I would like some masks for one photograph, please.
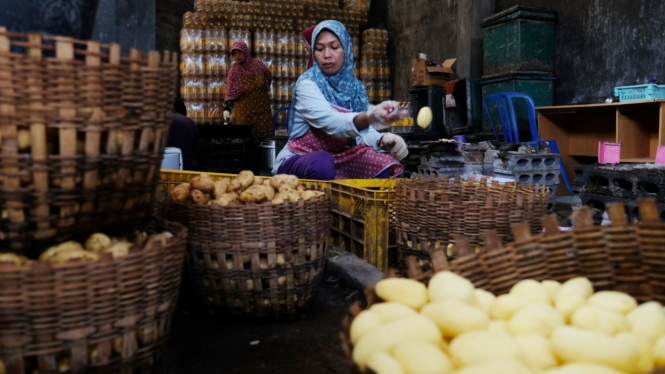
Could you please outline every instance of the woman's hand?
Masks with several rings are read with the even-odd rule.
[[[404,110],[400,109],[399,103],[395,101],[385,101],[375,106],[373,106],[367,111],[367,115],[370,125],[377,130],[382,130],[389,127],[398,120],[407,116],[408,112]]]
[[[398,161],[404,159],[408,154],[408,149],[404,140],[399,136],[392,133],[385,133],[381,138],[379,144],[380,147],[389,151]]]

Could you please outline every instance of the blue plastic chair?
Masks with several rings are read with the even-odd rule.
[[[527,94],[516,92],[503,92],[487,96],[483,101],[483,106],[490,122],[497,141],[499,141],[499,137],[496,126],[493,120],[490,110],[493,104],[497,109],[502,130],[504,142],[516,143],[520,142],[519,137],[518,124],[516,118],[513,102],[514,99],[521,99],[525,100],[528,110],[529,123],[532,139],[525,143],[535,147],[543,145],[549,146],[553,153],[560,154],[556,140],[543,140],[539,138],[536,117],[535,105],[532,98]],[[560,160],[560,168],[566,187],[571,194],[572,192],[572,187],[564,167],[562,160]]]
[[[290,108],[290,106],[285,106],[287,107],[282,107],[277,109],[274,113],[272,119],[273,126],[273,130],[276,131],[278,127],[279,124],[283,130],[284,129],[288,130],[288,120]],[[280,113],[283,113],[283,116],[281,120],[278,124],[278,117]]]

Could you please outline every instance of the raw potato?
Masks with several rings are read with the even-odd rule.
[[[97,254],[81,249],[70,247],[58,252],[47,260],[53,264],[65,264],[72,260],[80,260],[83,262],[91,262],[98,261],[99,257]]]
[[[78,242],[74,241],[68,241],[59,245],[50,247],[39,256],[39,260],[44,261],[48,261],[59,252],[70,249],[78,249],[83,250],[83,247]]]
[[[253,184],[254,183],[254,179],[255,177],[253,172],[248,170],[244,170],[243,172],[242,170],[234,180],[236,180],[240,182],[241,188],[243,191]]]
[[[204,193],[210,193],[214,191],[214,182],[208,173],[203,173],[199,175],[194,177],[190,181],[191,188],[198,190]]]
[[[363,370],[369,358],[375,353],[380,352],[388,352],[401,343],[408,341],[419,341],[428,342],[435,345],[440,344],[442,337],[440,332],[436,325],[427,317],[419,315],[405,317],[394,321],[383,324],[380,328],[375,328],[362,337],[354,347],[353,352],[353,359]]]
[[[436,346],[430,343],[419,341],[410,341],[399,344],[394,350],[393,354],[395,358],[401,365],[405,374],[446,374],[453,372],[453,367],[450,360],[444,352]]]
[[[555,303],[556,309],[568,320],[574,311],[581,306],[586,303],[586,301],[593,293],[593,287],[591,283],[587,278],[577,277],[564,282],[556,296]]]
[[[19,150],[25,150],[31,147],[31,142],[30,131],[25,129],[22,129],[18,131],[17,138]]]
[[[350,338],[352,343],[356,344],[359,339],[367,333],[383,323],[382,317],[377,313],[370,310],[364,310],[357,315],[353,320],[350,327]]]
[[[102,233],[94,233],[86,240],[85,245],[85,249],[94,252],[100,252],[106,248],[108,248],[112,243],[111,239],[106,235]]]
[[[325,195],[325,193],[321,191],[304,191],[300,192],[300,197],[306,201],[312,198]]]
[[[454,372],[454,374],[532,374],[534,373],[521,362],[514,359],[494,359],[496,360],[487,361],[468,366]]]
[[[470,281],[450,271],[443,271],[435,274],[431,279],[428,286],[429,292],[429,297],[431,301],[443,301],[449,299],[457,299],[469,304],[473,305],[475,299],[474,286]]]
[[[209,202],[209,205],[215,205],[226,206],[232,203],[238,202],[238,195],[235,193],[225,193],[220,196],[217,200],[213,200]]]
[[[553,353],[551,348],[551,344],[549,340],[540,334],[525,334],[515,338],[522,350],[522,359],[530,368],[536,372],[541,372],[544,370],[555,367],[559,364]]]
[[[626,317],[621,313],[614,311],[591,305],[584,305],[577,309],[571,316],[571,325],[575,326],[584,330],[597,331],[610,335],[614,335],[621,332],[629,332],[631,327]]]
[[[640,352],[640,358],[637,367],[637,372],[642,373],[649,373],[653,371],[655,367],[653,350],[651,345],[647,338],[635,333],[627,332],[616,334],[617,339],[630,343]]]
[[[220,197],[228,192],[228,189],[230,182],[228,179],[224,179],[219,181],[214,182],[214,191],[213,196],[214,194],[215,199],[219,199]]]
[[[599,332],[581,330],[579,328],[567,326],[561,326],[554,331],[551,338],[553,351],[558,358],[563,362],[588,362],[608,366],[618,370],[630,373],[634,373],[639,362],[639,351],[631,344],[626,342]]]
[[[102,252],[107,253],[111,253],[113,257],[113,258],[117,258],[125,256],[129,254],[130,249],[133,245],[133,244],[129,242],[124,241],[122,242],[118,242],[103,250]]]
[[[413,279],[399,278],[389,278],[379,281],[376,285],[376,292],[379,297],[386,301],[398,302],[418,310],[419,309],[428,302],[427,288],[424,284]]]
[[[653,301],[642,304],[630,312],[627,317],[633,332],[643,335],[652,343],[659,339],[661,336],[665,335],[665,313],[660,303]]]
[[[296,189],[300,183],[298,177],[291,175],[283,174],[279,174],[274,176],[270,180],[270,184],[275,190],[279,190],[282,185],[288,185],[294,189]]]
[[[236,178],[232,179],[228,187],[227,193],[228,192],[242,192],[243,190],[242,184],[241,181]]]
[[[180,203],[188,201],[190,197],[191,191],[191,187],[189,183],[183,183],[176,186],[171,193],[171,197],[174,202],[176,202]]]
[[[458,336],[451,341],[449,348],[449,353],[456,367],[461,367],[467,365],[498,359],[519,359],[522,353],[521,348],[517,342],[512,336],[505,334],[486,331],[472,331]]]
[[[450,299],[445,301],[433,302],[426,305],[421,309],[420,313],[430,318],[437,324],[445,338],[452,338],[469,331],[480,330],[485,330],[489,324],[489,319],[486,313],[480,309],[456,299]]]
[[[491,305],[490,316],[493,319],[505,320],[508,321],[515,313],[528,305],[533,304],[533,302],[520,296],[509,294],[505,294],[497,297],[493,304]]]
[[[487,291],[480,289],[475,289],[474,291],[475,297],[475,301],[473,305],[483,310],[489,315],[490,313],[491,307],[496,298],[493,294]]]
[[[511,317],[509,324],[509,331],[514,335],[519,335],[533,333],[537,333],[546,336],[550,336],[553,331],[558,327],[564,325],[563,317],[549,304],[541,303],[535,303],[537,304],[529,305],[518,311]]]
[[[13,264],[17,267],[20,267],[24,265],[29,261],[26,257],[17,255],[13,253],[0,253],[0,263],[9,263]]]
[[[403,317],[418,314],[415,310],[403,304],[394,302],[384,302],[382,303],[377,303],[371,306],[369,310],[374,312],[380,316],[383,323],[389,322]]]
[[[627,314],[637,307],[637,302],[633,297],[623,292],[611,291],[600,291],[588,297],[587,304],[615,311],[623,314]]]
[[[546,288],[539,282],[531,279],[523,280],[516,283],[511,289],[509,293],[515,295],[520,296],[532,301],[536,302],[540,302],[544,303],[551,304],[551,300],[550,295]]]
[[[255,176],[254,179],[253,185],[263,185],[263,179],[257,176]]]
[[[240,195],[240,201],[245,202],[254,203],[258,203],[267,200],[271,200],[275,197],[275,193],[272,188],[267,186],[258,185],[256,186],[251,186],[244,191]]]
[[[193,189],[190,195],[190,196],[193,202],[197,205],[206,205],[210,200],[210,198],[205,194],[201,191],[197,189]]]
[[[378,352],[371,356],[367,363],[367,367],[373,370],[377,374],[404,374],[404,372],[398,361],[389,354],[384,352]]]
[[[284,192],[280,192],[275,195],[274,199],[271,200],[272,204],[277,205],[282,204],[287,201],[291,202],[292,203],[296,203],[300,198],[300,194],[294,191],[286,191]]]
[[[296,192],[296,189],[289,185],[285,184],[276,189],[279,192]]]

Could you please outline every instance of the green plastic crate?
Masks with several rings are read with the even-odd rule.
[[[331,183],[329,188],[331,207],[331,231],[330,242],[361,258],[384,272],[388,270],[391,257],[396,257],[395,217],[394,213],[395,193],[395,179],[359,179],[355,180],[338,180]]]
[[[485,19],[481,25],[484,29],[484,76],[514,72],[554,72],[555,44],[555,30],[556,12],[548,9],[516,6]]]

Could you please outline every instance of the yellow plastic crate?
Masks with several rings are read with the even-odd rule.
[[[201,172],[183,171],[160,169],[159,186],[159,191],[169,193],[176,185],[187,182],[194,176],[201,174]],[[317,189],[325,191],[331,182],[315,180],[301,180],[301,183],[307,188]],[[212,173],[208,173],[214,181],[220,180],[225,177],[235,177],[237,174]],[[264,179],[270,178],[270,176],[258,176]]]
[[[354,254],[383,271],[388,271],[390,253],[396,253],[394,202],[396,179],[363,179],[361,180],[337,180],[330,184],[331,218],[331,243],[344,249]]]

